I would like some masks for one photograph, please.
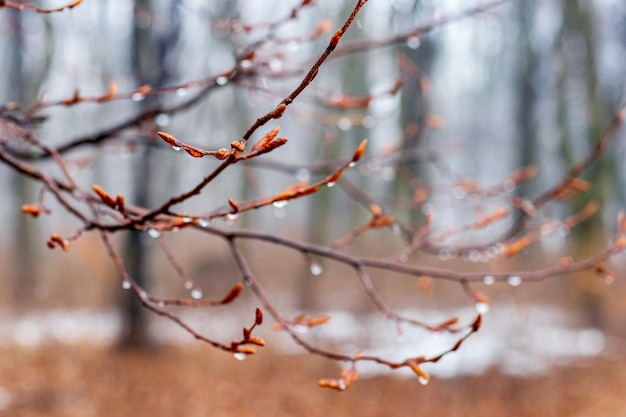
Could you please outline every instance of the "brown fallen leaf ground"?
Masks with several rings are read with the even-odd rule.
[[[330,362],[309,356],[284,356],[265,351],[240,363],[228,355],[203,346],[163,348],[154,352],[136,351],[121,352],[114,349],[79,345],[52,345],[33,349],[10,347],[0,347],[0,387],[4,398],[0,415],[15,417],[73,417],[203,416],[222,417],[255,416],[301,416],[305,417],[366,416],[524,416],[613,417],[626,415],[626,363],[622,360],[597,359],[575,366],[557,369],[549,375],[532,378],[514,378],[494,372],[478,377],[466,377],[448,380],[435,378],[428,386],[421,386],[416,378],[376,377],[362,380],[345,392],[337,392],[316,387],[318,378],[337,376],[338,368]]]

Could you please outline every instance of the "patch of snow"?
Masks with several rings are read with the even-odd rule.
[[[481,330],[465,341],[460,349],[446,356],[436,364],[423,364],[426,371],[440,377],[481,374],[490,368],[497,367],[510,375],[533,375],[547,372],[552,366],[567,363],[577,359],[599,355],[606,349],[606,337],[601,331],[591,328],[576,329],[569,327],[567,314],[563,311],[545,306],[518,306],[510,304],[494,304],[484,317]],[[310,329],[300,335],[320,346],[337,347],[342,353],[349,354],[360,352],[399,361],[418,356],[432,357],[449,349],[464,333],[431,332],[403,324],[399,329],[396,323],[378,315],[354,315],[344,311],[327,312],[332,319],[324,325]],[[99,345],[114,343],[122,328],[121,317],[114,310],[97,312],[85,310],[54,310],[50,311],[36,311],[20,314],[5,311],[0,313],[0,344],[13,344],[24,347],[35,347],[54,342],[70,344],[84,342]],[[184,320],[200,333],[205,334],[216,340],[229,340],[241,337],[237,330],[249,324],[251,318],[245,315],[224,313],[207,315],[206,311],[196,310],[184,313]],[[402,316],[415,318],[431,324],[440,323],[452,317],[459,317],[462,324],[470,325],[477,315],[473,307],[454,311],[408,309],[399,312]],[[173,344],[187,344],[196,343],[194,338],[174,323],[155,317],[150,323],[150,332],[159,342]],[[292,342],[286,333],[272,331],[269,326],[263,326],[254,333],[267,340],[269,345],[287,354],[300,354],[304,351]],[[373,375],[390,372],[388,368],[372,363],[359,363],[359,371],[364,375]],[[410,370],[398,370],[395,375],[413,375]]]

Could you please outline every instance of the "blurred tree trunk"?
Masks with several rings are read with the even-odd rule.
[[[536,161],[537,144],[536,139],[537,131],[535,121],[535,112],[537,100],[537,94],[535,84],[535,79],[537,72],[538,57],[532,46],[532,24],[536,7],[535,0],[529,0],[516,3],[522,54],[521,52],[518,57],[517,70],[517,105],[516,110],[518,154],[519,158],[516,164],[520,167],[528,166]],[[527,198],[531,195],[528,182],[523,182],[516,188],[518,197]]]
[[[36,248],[38,229],[38,223],[29,216],[25,216],[19,209],[23,204],[32,202],[34,194],[33,184],[24,176],[12,171],[11,175],[12,193],[17,200],[14,205],[17,209],[14,213],[12,246],[14,271],[12,275],[13,279],[13,296],[17,307],[27,307],[34,302],[34,297],[37,283],[36,276]],[[8,44],[10,48],[6,56],[9,62],[8,69],[9,73],[8,100],[23,104],[34,92],[29,92],[25,89],[36,90],[36,86],[30,85],[27,81],[23,60],[24,46],[23,14],[16,10],[10,9],[5,11],[8,15],[11,36],[15,39]]]
[[[358,220],[347,211],[355,208],[342,207],[334,193],[322,192],[310,201],[309,211],[310,215],[306,225],[306,235],[308,241],[323,245],[332,243],[332,239],[340,238],[340,233],[347,233]],[[320,138],[314,142],[320,146],[310,152],[322,155],[321,160],[332,159],[354,149],[355,138],[365,136],[361,135],[362,127],[358,126],[352,126],[345,131],[337,126],[330,125],[320,129]],[[327,80],[326,86],[347,94],[358,94],[363,91],[367,92],[365,77],[367,73],[356,68],[365,68],[368,62],[367,58],[368,54],[364,53],[357,56],[349,56],[345,58],[345,63],[342,67],[341,78],[337,80]],[[318,277],[312,271],[321,266],[317,264],[317,260],[313,259],[313,263],[305,268],[302,273],[304,279],[296,280],[296,286],[292,292],[298,296],[298,307],[303,310],[314,311],[318,305]],[[338,16],[344,16],[350,13],[352,6],[346,2]],[[344,38],[344,43],[354,36],[354,31],[348,31]],[[326,135],[337,135],[336,139],[331,141],[331,146],[326,146],[329,142]],[[340,112],[330,115],[338,118],[337,125],[344,115]],[[334,219],[343,219],[345,220],[337,224]],[[345,222],[349,218],[353,222]]]
[[[405,142],[404,149],[408,150],[415,149],[421,146],[427,131],[427,118],[430,112],[429,103],[430,97],[426,96],[427,92],[423,91],[423,86],[418,79],[410,79],[404,86],[402,90],[402,112],[400,116],[400,128],[404,129],[410,125],[416,125],[417,131]],[[411,47],[399,46],[400,50],[426,79],[430,77],[433,65],[437,58],[438,47],[433,37],[425,36],[419,40],[419,47]],[[412,178],[424,178],[428,175],[421,161],[417,161],[407,166]],[[403,16],[407,21],[402,26],[410,27],[414,25],[414,20],[423,6],[421,1],[415,1],[411,15]],[[400,199],[413,197],[413,189],[405,187],[399,188],[400,182],[396,182],[395,197]],[[423,215],[420,210],[411,210],[409,220],[411,224],[419,224]]]
[[[149,84],[154,87],[162,86],[168,80],[167,54],[175,43],[178,24],[175,3],[164,3],[157,0],[135,0],[135,20],[133,28],[131,59],[133,72],[138,85]],[[151,169],[154,162],[153,147],[151,142],[154,138],[144,136],[140,133],[139,141],[140,145],[137,151],[136,165],[131,168],[133,170],[132,201],[141,207],[150,207],[155,193],[154,180],[155,170]],[[122,304],[123,316],[125,327],[120,346],[127,348],[136,348],[149,347],[153,345],[148,333],[148,313],[131,291],[124,293]],[[142,288],[150,287],[150,252],[146,235],[140,232],[129,232],[124,247],[124,261],[129,273]],[[158,20],[157,9],[163,4],[170,8],[169,13],[162,13],[170,20],[166,22]],[[148,96],[139,106],[144,109],[156,103]]]
[[[593,11],[594,3],[580,3],[574,0],[565,0],[562,5],[563,21],[561,36],[561,46],[565,64],[564,100],[569,100],[572,96],[580,101],[579,103],[567,103],[567,109],[573,109],[571,113],[566,115],[569,122],[568,141],[564,143],[564,151],[571,165],[581,158],[581,148],[586,153],[595,145],[609,121],[611,116],[601,98],[598,86],[598,64],[594,53],[596,45],[596,36],[599,32],[594,27]],[[604,328],[606,321],[603,304],[604,284],[600,279],[590,280],[588,276],[577,275],[573,282],[576,306],[583,314],[588,325],[599,328]],[[589,193],[583,193],[572,200],[572,211],[579,209],[591,198],[603,205],[603,195],[609,195],[608,189],[614,187],[614,168],[608,163],[596,164],[586,172],[585,177],[593,186]],[[594,251],[593,242],[605,237],[597,235],[603,228],[600,216],[596,216],[576,228],[580,252],[587,253]],[[576,113],[576,109],[583,109],[583,113]]]
[[[570,163],[575,163],[581,158],[581,154],[589,152],[603,133],[612,116],[606,105],[602,100],[602,95],[599,89],[597,55],[593,52],[597,50],[597,37],[599,33],[594,26],[594,3],[580,3],[574,0],[567,0],[562,3],[564,20],[561,36],[561,45],[568,78],[565,84],[565,101],[573,96],[581,101],[578,108],[569,103],[567,108],[574,109],[568,116],[570,128],[565,149]],[[580,209],[591,196],[603,206],[603,195],[610,195],[615,172],[610,163],[596,164],[589,169],[585,178],[595,185],[589,192],[573,199],[574,209]],[[602,227],[599,223],[601,218],[597,217],[591,221],[586,222],[577,229],[579,233],[587,234]]]

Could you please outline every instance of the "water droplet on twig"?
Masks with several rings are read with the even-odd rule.
[[[312,275],[317,276],[321,275],[323,271],[323,267],[317,262],[312,262],[310,265],[310,271]]]
[[[417,49],[421,45],[421,41],[419,37],[417,36],[412,36],[408,38],[406,42],[407,47],[411,49]]]
[[[233,356],[234,358],[240,361],[242,361],[246,359],[248,355],[245,353],[241,352],[237,352],[233,354]]]
[[[507,283],[510,285],[515,287],[521,285],[522,281],[522,277],[516,275],[512,275],[507,278]]]
[[[191,292],[191,297],[196,300],[201,299],[203,295],[203,294],[202,290],[198,288],[194,288]]]
[[[479,302],[475,304],[475,308],[478,313],[480,314],[484,314],[488,313],[490,309],[490,305],[487,303],[483,302]]]
[[[132,284],[131,281],[127,280],[124,280],[122,283],[122,288],[124,289],[128,289],[132,288]]]
[[[486,285],[493,285],[496,281],[495,277],[491,275],[488,275],[483,278],[483,283]]]
[[[147,231],[148,235],[153,238],[155,239],[161,236],[161,232],[156,229],[152,228],[149,228]]]

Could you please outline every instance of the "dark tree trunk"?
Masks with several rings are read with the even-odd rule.
[[[34,191],[32,182],[24,176],[11,172],[11,178],[12,194],[16,199],[14,207],[16,207],[12,242],[14,260],[13,281],[13,297],[17,306],[26,308],[34,302],[34,296],[37,282],[36,277],[36,239],[38,231],[38,224],[30,216],[26,216],[18,209],[24,204],[32,202]],[[23,62],[24,46],[24,36],[22,24],[22,13],[16,10],[10,9],[6,11],[9,16],[11,32],[16,41],[8,44],[10,48],[7,54],[9,65],[9,73],[8,100],[23,104],[31,93],[24,91],[27,85]]]
[[[168,15],[169,23],[166,31],[156,26],[157,0],[135,0],[135,20],[131,56],[132,67],[138,85],[148,84],[157,87],[167,82],[168,78],[167,54],[174,47],[178,25],[175,5],[172,5]],[[125,327],[120,345],[126,348],[136,348],[155,347],[148,334],[148,313],[133,293],[129,291],[124,293],[122,308]],[[152,167],[154,160],[150,137],[138,137],[140,144],[133,174],[132,201],[141,207],[150,207],[153,202],[155,190],[152,178],[154,174]],[[139,286],[147,289],[150,285],[150,249],[144,233],[132,232],[127,235],[124,247],[124,260],[128,271]],[[149,97],[140,104],[144,109],[155,104]]]

